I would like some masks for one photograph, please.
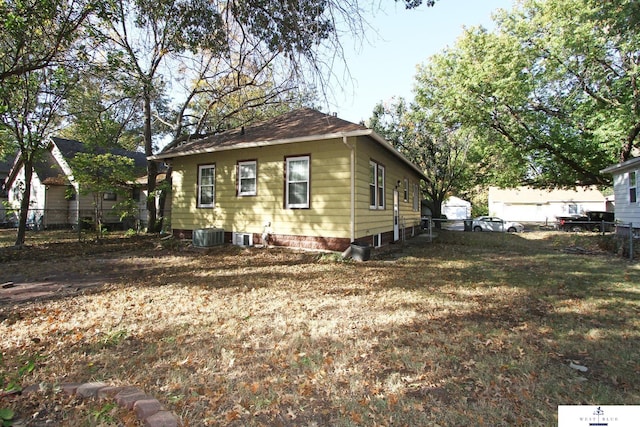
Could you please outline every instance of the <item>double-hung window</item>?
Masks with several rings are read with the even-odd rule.
[[[370,209],[385,209],[385,170],[384,166],[379,164],[374,161],[370,161]]]
[[[257,161],[242,161],[238,163],[238,196],[255,196],[257,193]]]
[[[198,166],[198,199],[197,206],[200,208],[213,208],[215,204],[215,163],[210,165],[202,165]]]
[[[637,172],[635,171],[631,171],[628,175],[629,200],[630,203],[637,203],[638,200],[637,195],[638,191],[637,190]]]
[[[299,156],[297,157],[290,157],[286,158],[286,208],[309,208],[310,204],[310,156]]]
[[[416,212],[420,211],[420,210],[419,187],[417,183],[414,183],[413,188],[413,211],[417,211]]]

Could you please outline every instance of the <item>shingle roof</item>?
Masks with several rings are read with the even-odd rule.
[[[43,184],[50,185],[66,185],[70,184],[69,179],[50,150],[43,151],[39,158],[34,163],[34,170],[37,175]],[[50,138],[67,161],[71,160],[78,152],[91,152],[91,149],[86,145],[78,141],[55,137]],[[134,160],[134,166],[137,173],[143,174],[146,169],[147,163],[146,155],[144,153],[131,151],[120,148],[102,149],[99,148],[94,151],[101,153],[109,152],[113,154],[127,157]],[[17,172],[22,165],[22,161],[18,158],[14,163],[5,183],[8,187],[15,178]]]
[[[70,181],[52,154],[51,151],[47,150],[35,161],[33,167],[36,174],[44,185],[68,185]]]
[[[304,108],[289,112],[274,118],[263,121],[244,127],[227,131],[201,139],[187,142],[175,147],[168,148],[155,157],[159,158],[215,151],[240,147],[244,145],[259,144],[268,145],[290,139],[300,139],[361,131],[370,131],[364,126],[352,123],[334,116],[325,114],[311,108]]]
[[[90,150],[88,146],[78,141],[55,137],[52,137],[52,139],[62,154],[66,159],[72,159],[78,152],[89,152]],[[108,151],[109,153],[130,158],[134,160],[134,165],[136,169],[145,169],[147,164],[147,160],[144,153],[131,151],[120,148],[111,148],[107,150],[99,148],[94,151],[100,153],[104,153]]]

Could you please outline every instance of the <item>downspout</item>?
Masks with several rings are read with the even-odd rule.
[[[350,238],[351,242],[355,242],[355,147],[351,146],[347,141],[347,137],[343,135],[343,144],[347,146],[350,150],[350,180],[351,178],[350,187],[351,196],[350,211]]]

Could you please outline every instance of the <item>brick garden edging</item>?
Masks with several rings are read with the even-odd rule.
[[[73,383],[63,384],[61,387],[64,393],[82,398],[92,398],[100,400],[105,400],[109,399],[114,400],[118,406],[134,411],[138,419],[143,422],[145,427],[179,427],[179,418],[170,411],[166,410],[158,400],[148,395],[143,391],[135,387],[127,386],[114,387],[102,382],[91,382],[89,383]]]

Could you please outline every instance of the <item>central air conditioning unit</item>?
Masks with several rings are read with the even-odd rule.
[[[198,247],[208,247],[220,245],[224,244],[224,230],[219,228],[208,228],[204,229],[197,229],[193,231],[192,236],[192,240],[193,246]]]
[[[253,246],[253,234],[251,233],[244,233],[234,232],[233,235],[233,240],[232,240],[234,245],[243,246]]]

